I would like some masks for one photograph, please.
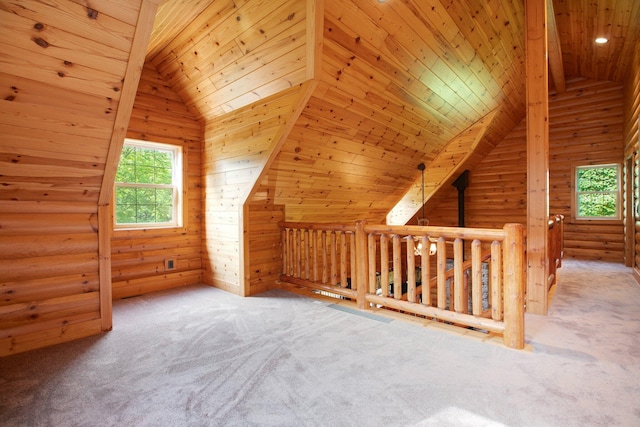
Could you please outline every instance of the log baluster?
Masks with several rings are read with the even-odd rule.
[[[422,304],[429,306],[431,305],[431,291],[430,268],[430,241],[427,235],[421,238],[421,275],[422,297]]]
[[[415,243],[414,238],[411,234],[406,237],[406,248],[407,270],[407,300],[410,302],[416,302],[416,287],[415,264]]]
[[[458,313],[465,313],[467,310],[467,306],[465,303],[465,289],[463,265],[463,240],[457,237],[454,241],[454,275],[453,286],[450,286],[450,289],[453,289],[453,300],[450,295],[450,301],[453,301],[453,309]]]
[[[375,294],[376,292],[376,258],[377,260],[376,253],[377,246],[376,243],[376,235],[371,232],[368,236],[368,251],[369,263],[368,261],[369,288],[368,292]]]
[[[331,231],[329,234],[330,248],[330,284],[335,286],[338,282],[338,276],[337,253],[337,248],[338,232]]]
[[[483,287],[482,275],[481,242],[475,238],[471,243],[472,266],[471,270],[472,296],[472,315],[478,316],[482,314],[482,285]]]
[[[401,299],[402,295],[402,277],[401,254],[401,237],[395,234],[392,236],[393,248],[393,260],[394,282],[394,299]]]
[[[348,286],[347,279],[348,275],[347,268],[347,250],[346,233],[340,233],[340,281],[341,287],[345,288]]]
[[[491,273],[490,287],[491,309],[492,319],[497,320],[502,320],[502,309],[503,305],[502,298],[502,250],[501,243],[497,241],[493,241],[491,245],[491,265],[490,269]]]
[[[436,271],[437,279],[437,307],[441,309],[446,309],[447,304],[446,301],[446,244],[444,237],[439,237],[437,243],[437,273]]]
[[[380,278],[382,296],[387,297],[389,294],[389,242],[388,235],[384,234],[380,234],[380,251],[381,255]]]
[[[328,257],[328,251],[327,244],[328,246],[327,231],[321,231],[322,241],[322,283],[327,284],[329,280]]]

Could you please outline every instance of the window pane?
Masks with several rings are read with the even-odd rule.
[[[140,183],[145,183],[150,184],[154,183],[154,166],[149,166],[137,165],[136,172],[136,180],[133,182]]]
[[[137,218],[136,222],[141,223],[155,223],[155,206],[152,204],[138,204]]]
[[[136,199],[137,204],[155,205],[156,201],[156,193],[155,189],[151,188],[138,188],[136,193],[137,195],[137,201]]]
[[[180,221],[180,215],[176,217],[175,213],[180,211],[179,201],[174,196],[181,186],[181,182],[173,182],[181,176],[180,156],[181,150],[177,147],[140,141],[126,140],[123,149],[116,176],[116,182],[128,185],[115,185],[115,218],[116,224],[141,224],[141,227],[152,223],[168,223],[172,225],[178,225]],[[160,189],[156,186],[168,186]]]
[[[616,195],[607,193],[587,193],[578,195],[578,216],[583,217],[616,217]]]
[[[619,217],[619,209],[617,205],[619,199],[619,167],[616,165],[603,165],[601,166],[592,166],[578,167],[576,170],[576,197],[577,203],[576,212],[576,216],[580,218],[608,218],[615,219]]]
[[[172,172],[171,168],[160,167],[156,167],[155,170],[155,178],[154,182],[157,184],[171,184],[172,180]]]
[[[171,189],[157,189],[156,192],[156,203],[159,205],[172,205],[173,203],[173,190]]]
[[[123,204],[121,205],[117,205],[116,212],[116,219],[117,223],[122,223],[120,224],[129,223],[137,223],[136,210],[136,204]]]
[[[135,205],[137,197],[136,196],[136,188],[120,187],[116,187],[116,205],[122,205],[124,204]]]
[[[131,163],[121,163],[118,168],[116,178],[116,182],[121,182],[128,183],[135,182],[135,164]]]
[[[157,222],[171,222],[173,218],[173,206],[171,205],[157,205],[156,214],[156,218]]]
[[[582,168],[578,170],[578,191],[617,191],[617,168],[613,167],[591,167],[589,168]]]

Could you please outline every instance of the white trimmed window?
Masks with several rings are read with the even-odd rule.
[[[621,216],[620,164],[608,164],[606,165],[600,165],[578,166],[575,170],[575,219],[581,219],[614,220],[619,220]]]
[[[114,215],[116,228],[178,227],[182,225],[182,151],[181,147],[173,145],[126,139],[119,163],[115,181],[115,208]]]

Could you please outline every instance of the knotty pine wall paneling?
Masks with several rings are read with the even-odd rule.
[[[295,0],[273,1],[259,0],[243,1],[213,1],[188,26],[195,30],[181,32],[164,47],[152,46],[152,62],[178,94],[201,119],[209,120],[285,90],[307,79],[307,37],[307,13],[312,9],[307,7],[308,0]],[[166,4],[166,8],[175,8],[174,13],[182,13],[183,4]]]
[[[113,299],[128,297],[168,288],[201,282],[202,275],[201,248],[201,216],[202,202],[201,179],[201,150],[203,134],[203,126],[185,106],[152,65],[147,63],[143,70],[127,133],[128,138],[178,145],[183,147],[184,173],[183,200],[184,204],[183,227],[177,228],[133,230],[114,230],[111,243]],[[174,260],[175,269],[167,270],[164,263],[169,259]]]
[[[285,220],[285,207],[281,205],[276,205],[269,203],[250,203],[248,211],[248,225],[245,231],[248,235],[248,240],[247,244],[250,251],[246,276],[249,283],[249,295],[254,295],[275,288],[278,281],[282,268],[281,231],[277,223]]]
[[[60,0],[54,3],[36,0],[25,0],[18,2],[3,2],[0,8],[0,54],[3,63],[0,73],[0,228],[0,356],[21,352],[99,333],[102,329],[99,235],[107,235],[108,230],[99,230],[98,204],[114,129],[119,128],[119,107],[133,102],[122,89],[137,84],[125,79],[125,74],[137,81],[140,73],[128,69],[128,63],[140,45],[146,45],[146,36],[136,31],[136,24],[147,25],[150,17],[140,12],[150,3],[122,1],[100,2],[89,7],[81,2]],[[103,283],[106,293],[111,284]]]
[[[307,82],[221,117],[206,124],[202,164],[202,175],[204,195],[203,266],[203,282],[245,297],[251,290],[245,274],[245,266],[251,250],[247,245],[245,228],[249,219],[245,204],[249,202],[265,171],[279,150],[291,127],[299,116],[315,87],[314,82]]]
[[[624,236],[623,221],[575,221],[571,216],[572,182],[572,172],[575,165],[617,163],[623,163],[623,93],[621,84],[613,82],[599,82],[581,79],[575,79],[567,82],[567,92],[552,95],[549,102],[550,120],[550,181],[549,186],[550,214],[561,214],[565,216],[565,256],[574,258],[623,262],[624,256]],[[465,192],[465,220],[468,227],[502,228],[508,222],[526,223],[527,196],[526,191],[526,145],[525,124],[524,119],[493,149],[483,161],[470,171],[469,186]],[[457,190],[453,187],[445,188],[437,195],[435,204],[427,204],[426,215],[432,225],[457,226]]]

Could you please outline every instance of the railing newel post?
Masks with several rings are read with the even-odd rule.
[[[367,272],[368,262],[368,243],[367,234],[365,231],[366,220],[357,221],[355,225],[356,241],[356,253],[357,265],[356,272],[357,292],[356,305],[358,309],[363,310],[367,309],[366,296],[368,289],[368,276]]]
[[[505,328],[503,338],[504,344],[508,347],[516,349],[524,349],[524,292],[525,286],[524,277],[524,227],[520,224],[507,224],[504,226],[505,238],[503,243],[504,293],[504,320]]]

